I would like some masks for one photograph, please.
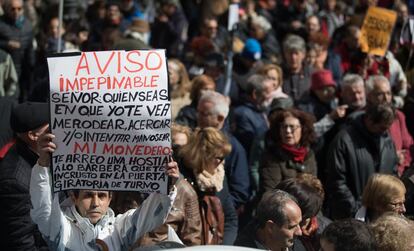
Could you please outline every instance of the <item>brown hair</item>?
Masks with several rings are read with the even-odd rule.
[[[320,197],[324,200],[325,194],[323,186],[320,180],[315,176],[311,174],[305,173],[299,173],[297,177],[296,178],[300,184],[301,183],[302,183],[314,188],[318,193]]]
[[[204,87],[205,85],[210,84],[214,85],[215,87],[215,83],[214,80],[210,77],[204,74],[203,74],[196,77],[192,80],[192,85],[190,93],[190,99],[193,101],[197,101],[198,103],[198,99],[200,98],[201,91]]]
[[[303,220],[316,216],[322,208],[323,200],[318,190],[314,187],[296,178],[290,178],[282,181],[276,186],[276,188],[287,192],[296,198],[298,202],[298,206],[301,208]]]
[[[314,33],[310,34],[308,43],[310,48],[312,48],[316,46],[318,46],[322,47],[323,50],[327,50],[329,46],[330,42],[329,38],[327,36],[320,32],[316,32],[318,33]]]
[[[281,140],[280,129],[284,121],[288,117],[292,117],[297,118],[300,122],[302,129],[302,133],[300,141],[300,145],[305,147],[309,146],[316,140],[316,136],[313,125],[315,121],[314,116],[310,114],[293,108],[291,108],[278,112],[272,114],[269,119],[270,127],[266,135],[267,139],[274,142],[277,146],[281,144]]]

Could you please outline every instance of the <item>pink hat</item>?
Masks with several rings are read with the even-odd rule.
[[[333,86],[331,87],[336,87],[336,84],[333,78],[331,71],[327,70],[320,70],[313,73],[311,79],[311,90],[316,90],[320,89],[324,87]]]

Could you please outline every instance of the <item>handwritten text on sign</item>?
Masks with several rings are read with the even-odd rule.
[[[48,58],[50,77],[51,125],[52,132],[56,135],[57,149],[52,158],[53,191],[76,189],[139,191],[167,193],[167,177],[164,172],[171,152],[170,133],[170,103],[168,99],[168,83],[165,54],[164,50],[150,50],[148,51],[120,51],[86,52],[79,55]]]
[[[396,12],[389,10],[381,8],[375,7],[370,7],[365,17],[361,31],[361,36],[359,41],[361,45],[361,50],[364,52],[380,56],[384,56],[388,48],[388,46],[392,32],[397,17]]]

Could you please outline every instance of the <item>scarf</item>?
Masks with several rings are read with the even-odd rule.
[[[309,224],[306,229],[302,229],[302,236],[298,236],[306,250],[311,251],[315,251],[319,250],[320,246],[319,245],[319,239],[317,235],[317,231],[319,226],[317,218],[317,216],[313,216],[315,217],[312,217]]]
[[[12,141],[7,142],[4,146],[0,148],[0,159],[3,159],[10,149],[16,142],[16,140],[14,139],[10,140]]]
[[[303,236],[311,237],[312,236],[317,232],[319,225],[317,218],[317,216],[315,216],[310,219],[310,222],[306,229],[302,229],[302,232]]]
[[[305,157],[306,157],[308,153],[308,149],[305,147],[298,147],[285,144],[282,144],[282,149],[292,155],[294,162],[303,163],[304,163]]]
[[[200,173],[195,173],[196,179],[197,184],[200,190],[204,192],[207,191],[213,191],[217,192],[221,191],[223,187],[224,175],[225,175],[223,163],[219,164],[216,169],[214,174],[211,174],[205,170],[204,170]]]

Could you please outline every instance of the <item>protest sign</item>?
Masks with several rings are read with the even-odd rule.
[[[165,170],[171,152],[170,131],[171,119],[168,92],[168,79],[165,54],[164,50],[144,50],[140,51],[118,51],[84,52],[74,55],[60,55],[48,58],[50,86],[51,129],[55,136],[57,148],[52,157],[52,169],[53,191],[77,189],[154,192],[167,193],[167,178]]]
[[[367,53],[380,56],[384,56],[388,48],[389,43],[391,36],[396,20],[397,16],[396,12],[382,8],[376,7],[370,7],[367,12],[361,30],[361,35],[359,41],[361,46],[361,50]]]

